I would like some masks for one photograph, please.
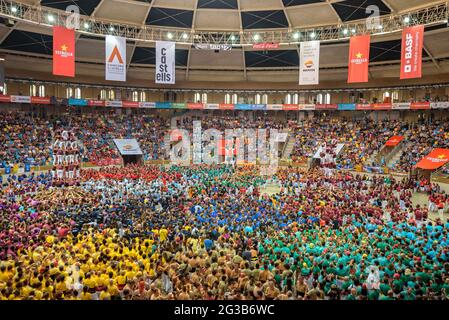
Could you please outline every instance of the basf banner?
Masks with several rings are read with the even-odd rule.
[[[320,41],[311,41],[309,42],[301,42],[300,51],[300,62],[299,85],[315,85],[319,84],[319,76],[320,54]]]
[[[401,69],[400,78],[403,79],[422,78],[422,53],[423,49],[424,29],[424,25],[417,25],[419,26],[409,27],[404,29],[402,39],[401,62]]]
[[[155,82],[158,84],[175,84],[175,42],[157,41],[156,44],[156,63]]]
[[[126,39],[122,37],[107,35],[106,38],[106,76],[106,80],[111,81],[119,81],[126,82]]]
[[[139,144],[136,139],[115,139],[113,140],[118,149],[122,156],[123,155],[141,155],[143,154],[140,148]]]

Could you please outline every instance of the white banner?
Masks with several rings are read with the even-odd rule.
[[[105,104],[106,107],[116,107],[121,108],[123,106],[122,101],[106,101]]]
[[[194,47],[198,50],[204,50],[223,51],[231,51],[232,49],[232,45],[226,44],[195,44]]]
[[[283,110],[283,105],[281,104],[268,104],[267,106],[267,110]]]
[[[136,139],[113,139],[114,142],[122,155],[141,155],[143,154],[140,148],[139,144]]]
[[[410,107],[411,103],[393,103],[392,109],[395,110],[406,110],[410,109]]]
[[[206,104],[205,106],[205,110],[206,109],[214,110],[219,109],[219,104]]]
[[[315,110],[315,104],[301,104],[299,108],[300,110],[311,111]]]
[[[319,84],[319,77],[320,55],[320,41],[311,41],[309,42],[301,42],[300,49],[300,60],[299,85],[315,85]]]
[[[126,54],[126,39],[122,37],[107,35],[106,38],[106,58],[106,80],[111,81],[119,81],[126,82],[126,63],[127,59]]]
[[[20,96],[12,95],[11,98],[11,102],[16,103],[31,103],[31,97],[29,96]]]
[[[154,102],[140,102],[139,104],[139,108],[156,108],[156,103]]]
[[[175,84],[175,42],[156,41],[156,63],[155,82],[158,84]]]
[[[449,102],[432,102],[431,104],[431,108],[434,109],[448,109],[449,107]]]

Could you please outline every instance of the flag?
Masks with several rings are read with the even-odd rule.
[[[369,61],[370,49],[370,35],[359,36],[351,37],[350,41],[349,58],[348,83],[368,82]]]
[[[158,84],[175,84],[175,42],[157,41],[156,44],[156,63],[155,82]]]
[[[106,69],[106,80],[115,81],[119,81],[126,82],[126,38],[110,35],[106,35],[106,55],[105,59]]]
[[[56,26],[53,29],[53,75],[72,77],[76,76],[75,75],[75,31],[64,27]]]
[[[401,71],[400,78],[403,79],[422,78],[422,53],[423,49],[424,29],[423,24],[418,26],[410,27],[403,29],[402,39],[401,62]]]
[[[320,54],[320,41],[310,41],[308,42],[301,42],[300,49],[300,74],[299,85],[315,85],[319,84],[319,76]]]

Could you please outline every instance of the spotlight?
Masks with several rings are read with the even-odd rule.
[[[310,35],[310,36],[312,39],[316,37],[316,33],[314,32],[313,31]]]
[[[170,32],[167,33],[167,38],[169,39],[173,39],[173,34]]]
[[[299,32],[295,32],[293,35],[293,37],[295,40],[299,39],[300,35],[300,33]]]
[[[188,39],[188,37],[189,37],[187,33],[183,33],[182,36],[183,39]]]
[[[260,35],[259,34],[255,34],[253,37],[254,40],[257,41],[260,39]]]
[[[352,34],[355,34],[356,33],[356,29],[354,28],[351,30]]]
[[[407,15],[404,19],[404,23],[407,24],[410,22],[410,17],[408,16]]]
[[[230,38],[231,41],[235,41],[236,39],[235,35],[231,35]]]
[[[12,6],[11,8],[11,12],[13,13],[17,13],[18,10],[16,6]]]
[[[85,22],[84,23],[83,27],[84,25],[84,29],[88,30],[90,27],[89,23]]]
[[[378,27],[379,30],[382,30],[383,28],[382,24],[381,26],[380,24]]]
[[[348,29],[344,29],[343,32],[344,35],[347,35],[349,31]]]
[[[110,26],[109,29],[110,32],[114,32],[115,30],[116,29],[112,26]]]
[[[55,20],[54,16],[50,14],[48,14],[47,18],[50,23],[53,23]]]

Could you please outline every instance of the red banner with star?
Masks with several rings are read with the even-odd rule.
[[[427,170],[434,170],[439,168],[443,166],[449,162],[449,149],[444,149],[438,148],[433,150],[430,154],[423,158],[415,167]]]
[[[351,37],[350,42],[349,56],[348,75],[348,83],[357,83],[368,82],[369,61],[370,57],[370,35],[364,35],[358,36]]]
[[[53,29],[53,75],[63,76],[70,77],[75,77],[75,31],[64,27],[56,26]]]

